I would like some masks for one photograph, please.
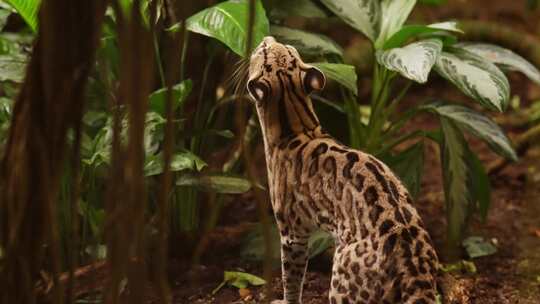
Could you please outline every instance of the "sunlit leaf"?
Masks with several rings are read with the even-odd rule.
[[[242,272],[231,272],[225,271],[224,276],[224,281],[230,285],[240,289],[248,287],[250,285],[254,286],[258,286],[266,284],[266,281],[263,279],[254,275]]]
[[[222,175],[206,175],[184,174],[177,179],[176,184],[178,186],[193,186],[201,189],[207,191],[228,194],[238,194],[247,192],[251,189],[252,185],[246,178]]]
[[[352,27],[366,35],[371,41],[375,41],[377,37],[381,15],[379,0],[365,0],[361,1],[357,0],[320,0],[324,5],[346,23]]]
[[[431,39],[427,40],[422,40],[400,48],[395,48],[383,51],[380,50],[376,52],[376,56],[378,63],[390,70],[398,72],[404,77],[420,83],[425,83],[432,68],[442,50],[442,42],[437,39]]]
[[[458,43],[455,47],[464,49],[486,59],[502,68],[502,69],[522,72],[524,74],[535,83],[540,84],[540,72],[537,68],[524,58],[521,56],[508,49],[495,45],[483,43]]]
[[[503,73],[495,65],[483,58],[475,54],[462,49],[453,49],[449,52],[443,51],[440,55],[435,65],[435,70],[442,76],[454,84],[465,94],[479,102],[487,108],[501,112],[505,110],[509,102],[510,92],[510,87],[507,79]]]
[[[491,255],[497,252],[497,248],[491,243],[487,241],[482,237],[476,236],[472,236],[467,238],[463,241],[463,245],[468,255],[471,259],[480,257],[485,256]]]
[[[382,0],[380,6],[381,4],[381,16],[380,31],[375,42],[375,46],[377,49],[381,48],[388,39],[398,31],[399,31],[407,19],[415,4],[416,4],[416,0]]]
[[[325,63],[309,63],[312,65],[320,69],[324,73],[326,77],[336,81],[357,95],[357,75],[354,66],[345,64]]]
[[[171,88],[171,99],[173,107],[173,111],[177,110],[179,106],[183,103],[186,98],[190,93],[192,88],[192,80],[187,79]],[[166,104],[167,88],[162,88],[150,94],[149,98],[150,106],[150,110],[159,114],[163,117],[167,116],[166,115]]]
[[[402,46],[408,39],[418,36],[422,34],[436,33],[442,31],[460,33],[463,31],[458,28],[458,23],[450,21],[449,22],[436,23],[428,25],[405,25],[398,31],[389,38],[384,44],[382,49],[388,49]]]
[[[484,115],[464,106],[441,103],[434,103],[421,108],[424,109],[451,120],[456,124],[476,136],[483,140],[490,146],[492,150],[505,157],[512,160],[517,160],[517,156],[509,140],[505,135],[502,129],[494,122],[489,118]]]
[[[38,24],[38,13],[41,1],[37,0],[5,0],[5,2],[11,5],[22,17],[32,30],[32,31],[36,32]]]
[[[422,142],[418,142],[404,151],[400,152],[396,155],[387,157],[384,158],[385,163],[399,176],[413,198],[417,196],[420,190],[422,178],[424,161],[424,146]]]
[[[206,9],[192,16],[187,19],[187,27],[190,31],[218,39],[243,58],[246,54],[246,42],[248,34],[249,1],[245,0],[229,0]],[[255,21],[253,29],[253,43],[252,48],[256,47],[269,33],[269,23],[260,0],[256,0],[256,12]]]
[[[306,55],[316,55],[314,56],[329,54],[336,54],[342,56],[343,52],[341,48],[333,41],[329,38],[325,36],[304,31],[280,26],[272,26],[270,29],[271,35],[275,37],[277,41],[291,45],[297,49],[299,53]]]

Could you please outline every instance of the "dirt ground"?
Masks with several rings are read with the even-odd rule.
[[[495,254],[473,260],[477,273],[454,273],[455,277],[466,287],[470,303],[488,304],[521,303],[525,304],[540,303],[540,148],[530,150],[519,162],[508,166],[498,174],[491,177],[492,187],[492,206],[485,222],[475,219],[468,234],[482,236],[496,244],[498,249]],[[212,291],[223,281],[223,271],[242,271],[262,276],[263,265],[241,259],[238,253],[240,249],[242,236],[249,226],[258,221],[257,205],[252,195],[245,195],[236,198],[226,206],[218,227],[211,233],[209,245],[198,266],[193,266],[185,261],[173,260],[170,264],[169,273],[174,303],[188,304],[193,303],[260,303],[266,298],[276,299],[281,297],[280,268],[273,268],[273,278],[266,287],[250,287],[240,293],[238,289],[225,286],[213,295]],[[454,0],[439,8],[419,9],[414,18],[431,21],[461,18],[497,21],[534,34],[539,33],[540,8],[534,12],[526,10],[526,1],[490,1]],[[421,193],[415,204],[424,220],[439,252],[443,252],[446,226],[438,148],[426,142],[426,161]],[[310,261],[304,289],[304,304],[326,303],[330,280],[331,260],[323,255]],[[437,98],[467,101],[462,95],[438,78],[430,87],[415,87],[405,101],[403,106],[428,98]],[[526,105],[535,99],[540,99],[540,88],[531,84],[523,77],[511,74],[512,93],[521,97],[522,104]],[[473,151],[477,151],[484,164],[488,164],[498,158],[484,145],[471,137]],[[420,117],[414,123],[415,127],[428,128],[436,126],[436,122],[428,117]],[[502,124],[512,138],[524,130]],[[147,303],[158,303],[157,299],[150,296]],[[263,165],[262,153],[257,157]],[[92,290],[90,284],[83,289]]]

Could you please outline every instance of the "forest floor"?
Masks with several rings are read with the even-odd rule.
[[[508,165],[504,170],[491,177],[492,189],[492,206],[485,222],[473,219],[468,235],[481,236],[495,244],[498,250],[495,254],[475,259],[476,273],[457,272],[453,274],[465,286],[471,303],[488,304],[520,303],[527,304],[540,303],[540,148],[530,150],[516,163]],[[271,290],[270,299],[280,299],[282,291],[279,266],[273,268],[271,281],[264,287],[251,287],[240,291],[233,287],[224,286],[213,295],[213,291],[222,282],[224,271],[241,271],[262,276],[263,263],[247,261],[240,256],[243,234],[259,220],[256,202],[252,196],[245,195],[228,204],[216,229],[210,234],[209,245],[197,266],[176,260],[170,262],[169,273],[174,303],[186,304],[197,303],[261,303],[266,295],[265,290]],[[421,19],[445,20],[449,18],[464,18],[496,21],[512,25],[533,34],[540,32],[538,9],[535,13],[527,12],[524,1],[476,1],[454,0],[440,8],[421,11],[416,16]],[[421,193],[415,203],[439,252],[444,252],[446,221],[438,147],[426,143],[426,158]],[[304,287],[304,304],[326,304],[330,281],[331,259],[323,255],[310,261]],[[432,97],[443,99],[466,100],[456,90],[438,79],[428,88],[414,88],[405,101],[405,105]],[[521,97],[522,105],[527,105],[532,100],[540,100],[540,89],[532,85],[523,77],[511,74],[512,93]],[[483,163],[488,164],[498,158],[481,143],[471,138],[473,150],[477,152]],[[420,118],[413,123],[415,128],[434,128],[437,122],[429,118]],[[522,131],[502,124],[512,138]],[[149,296],[147,303],[158,303],[158,299]],[[84,287],[87,291],[92,289],[89,285]],[[261,169],[263,159],[259,156]]]

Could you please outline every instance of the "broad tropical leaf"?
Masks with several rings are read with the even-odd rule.
[[[391,36],[384,44],[382,48],[384,50],[402,46],[407,40],[413,37],[423,34],[435,33],[441,31],[459,33],[464,33],[458,27],[458,23],[450,21],[450,22],[436,23],[428,25],[407,25],[403,26],[400,30]]]
[[[416,4],[416,0],[382,0],[380,6],[381,4],[381,16],[380,31],[375,43],[375,48],[377,49],[381,48],[388,39],[398,31],[399,31],[407,19],[415,4]]]
[[[455,45],[455,47],[464,49],[468,51],[476,54],[486,59],[504,69],[508,70],[519,71],[526,75],[530,79],[540,85],[540,71],[528,61],[526,59],[510,50],[496,45],[481,43],[462,43]]]
[[[405,185],[412,197],[416,197],[420,190],[422,178],[424,159],[424,146],[422,142],[418,142],[404,151],[394,156],[387,157],[383,158],[385,162],[400,178]]]
[[[270,31],[272,36],[273,36],[281,43],[286,43],[295,47],[301,54],[318,56],[322,55],[331,54],[343,55],[342,49],[333,41],[329,38],[325,36],[304,31],[280,26],[271,26]]]
[[[245,0],[229,0],[206,9],[192,16],[187,19],[187,27],[190,31],[218,39],[242,57],[246,55],[246,42],[248,34],[249,1]],[[269,22],[265,14],[265,11],[260,0],[256,0],[256,15],[253,30],[253,44],[251,48],[256,47],[261,40],[269,34]]]
[[[441,145],[441,156],[443,168],[442,167],[448,226],[448,241],[455,249],[461,242],[469,211],[474,201],[473,195],[471,191],[473,188],[473,183],[468,164],[469,158],[469,149],[464,137],[459,128],[450,120],[441,116],[440,121],[443,135]]]
[[[365,0],[361,1],[357,0],[321,0],[322,3],[329,9],[346,23],[352,27],[366,35],[371,41],[375,41],[377,37],[381,15],[379,0]]]
[[[357,95],[357,75],[355,71],[355,67],[351,65],[344,64],[326,63],[309,63],[312,65],[320,69],[325,75],[327,77],[336,81]]]
[[[443,51],[436,62],[435,69],[438,73],[458,87],[463,93],[476,100],[486,107],[492,110],[504,111],[508,105],[510,93],[510,87],[507,79],[500,69],[490,62],[483,58],[475,54],[462,49],[454,49],[449,52]]]
[[[457,125],[483,140],[490,146],[492,150],[504,157],[513,160],[517,160],[517,156],[509,140],[505,135],[502,129],[497,124],[487,117],[471,109],[464,106],[440,103],[434,103],[421,108],[424,109],[451,120]]]
[[[8,4],[12,6],[22,17],[32,30],[33,32],[37,32],[38,22],[38,13],[41,1],[37,0],[5,0]]]
[[[176,184],[178,186],[193,186],[201,189],[206,191],[229,194],[235,194],[244,193],[250,190],[253,185],[247,180],[245,178],[221,175],[202,175],[184,174],[177,179]]]
[[[281,0],[279,1],[274,1],[274,3],[268,14],[271,19],[280,19],[291,16],[299,16],[309,18],[326,18],[327,16],[325,12],[310,0],[295,0],[293,6],[289,1],[285,0]]]
[[[179,106],[183,103],[186,98],[190,93],[192,88],[192,80],[187,79],[171,88],[173,111],[177,110]],[[167,116],[166,115],[166,102],[167,88],[162,88],[150,94],[149,98],[150,106],[150,110],[159,114],[163,117]]]
[[[395,48],[383,51],[379,50],[376,53],[377,62],[390,70],[398,72],[404,77],[420,83],[425,83],[432,68],[442,50],[442,42],[437,39],[429,39],[416,42],[400,48]]]

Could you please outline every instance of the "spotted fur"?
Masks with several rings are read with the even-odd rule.
[[[396,303],[419,304],[435,303],[437,258],[430,239],[415,208],[411,204],[411,200],[407,191],[387,166],[370,155],[344,146],[324,132],[314,111],[309,95],[312,91],[322,89],[325,81],[324,75],[317,69],[304,63],[294,48],[277,42],[271,37],[266,37],[254,52],[250,60],[248,90],[255,102],[264,138],[271,201],[281,236],[282,271],[284,290],[284,300],[279,303],[301,303],[303,280],[308,260],[308,237],[318,227],[331,233],[335,237],[336,245],[329,298],[330,304],[377,303]]]

